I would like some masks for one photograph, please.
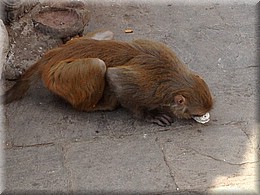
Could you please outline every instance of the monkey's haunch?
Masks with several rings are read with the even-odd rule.
[[[42,75],[42,79],[45,85],[49,90],[65,99],[74,107],[79,110],[86,111],[92,111],[93,109],[101,98],[102,97],[105,85],[105,76],[106,68],[105,64],[102,60],[95,58],[85,58],[81,59],[70,59],[62,61],[50,67],[50,71],[44,71]]]

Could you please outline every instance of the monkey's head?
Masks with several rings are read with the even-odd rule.
[[[181,118],[189,119],[193,117],[200,117],[204,115],[212,109],[213,105],[213,100],[209,89],[208,86],[204,80],[199,76],[195,74],[192,74],[190,78],[185,83],[180,90],[178,90],[174,93],[173,100],[173,104],[171,104],[170,108],[173,113],[176,117]]]

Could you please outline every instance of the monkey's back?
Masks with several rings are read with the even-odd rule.
[[[82,39],[76,39],[70,41],[63,45],[57,48],[51,50],[45,54],[41,60],[42,65],[44,66],[48,65],[49,66],[58,62],[69,59],[92,58],[98,58],[104,61],[107,67],[121,66],[125,64],[135,57],[139,55],[151,55],[159,59],[170,61],[172,61],[171,65],[172,64],[176,67],[183,68],[187,68],[179,60],[174,52],[170,49],[164,44],[158,42],[147,40],[138,40],[131,42],[127,42],[112,40],[104,40]]]
[[[102,59],[105,63],[107,67],[111,67],[123,65],[136,56],[141,53],[129,43],[111,40],[103,40],[101,41],[89,39],[81,39],[76,41],[72,41],[57,48],[53,49],[46,53],[42,59],[43,63],[43,66],[51,66],[56,63],[65,60],[70,59],[93,58],[97,58]]]

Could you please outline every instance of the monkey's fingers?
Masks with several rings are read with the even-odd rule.
[[[150,119],[150,123],[151,122],[158,125],[163,127],[170,126],[173,122],[173,118],[165,114],[161,115],[160,115],[153,117],[155,118]]]

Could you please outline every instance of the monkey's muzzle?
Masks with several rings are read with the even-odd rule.
[[[206,114],[200,117],[192,117],[194,120],[200,123],[204,124],[210,121],[210,114],[207,112]]]

